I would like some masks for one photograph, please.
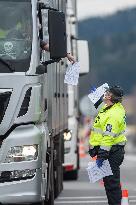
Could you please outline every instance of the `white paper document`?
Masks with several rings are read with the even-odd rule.
[[[107,88],[109,88],[108,84],[106,83],[104,84],[96,89],[96,90],[88,95],[89,98],[93,103],[94,104],[102,97],[105,92]]]
[[[106,176],[113,175],[110,165],[108,160],[104,160],[102,167],[99,168],[96,163],[97,162],[89,162],[87,170],[90,182],[93,183],[94,183],[99,180]]]
[[[72,65],[71,63],[68,67],[65,75],[64,83],[66,83],[70,85],[77,85],[78,83],[79,73],[80,67],[79,62],[76,62]]]

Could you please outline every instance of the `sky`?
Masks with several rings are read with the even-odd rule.
[[[101,16],[110,15],[114,13],[119,10],[122,10],[128,8],[136,7],[136,0],[77,0],[77,5],[78,19],[84,19],[88,17],[92,17]]]

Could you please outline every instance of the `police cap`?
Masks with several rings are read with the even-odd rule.
[[[108,91],[113,94],[112,98],[112,102],[121,102],[122,100],[122,98],[124,94],[123,89],[119,86],[116,85],[111,87],[106,91]]]
[[[123,97],[123,89],[119,86],[111,86],[113,87],[109,88],[109,92],[110,92],[115,96],[119,97]]]

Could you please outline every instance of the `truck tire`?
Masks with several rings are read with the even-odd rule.
[[[51,177],[50,175],[51,179],[50,185],[49,196],[49,200],[48,201],[44,201],[46,202],[41,205],[54,205],[54,171],[53,164],[52,162],[51,171]]]
[[[47,198],[44,203],[44,204],[41,205],[54,205],[54,161],[53,146],[53,141],[51,141],[50,157],[48,160],[48,164],[49,164],[47,172],[48,179],[50,179],[49,182],[50,180],[49,185],[49,197],[47,202]]]
[[[56,171],[56,175],[57,177],[54,182],[54,188],[55,186],[54,194],[55,192],[55,197],[56,199],[62,190],[63,188],[63,168],[64,167],[60,166],[58,167],[57,167]]]
[[[54,156],[54,173],[55,171],[54,177],[55,175],[54,180],[54,194],[56,199],[58,195],[59,195],[63,188],[63,168],[62,163],[63,165],[64,151],[64,141],[63,134],[59,135],[58,134],[55,138],[54,136],[54,151],[55,149]]]
[[[49,167],[48,172],[49,175],[50,173],[50,177],[48,175],[48,178],[50,178],[49,192],[49,198],[47,202],[47,199],[44,200],[40,202],[30,204],[33,205],[54,205],[54,172],[53,161],[53,157],[51,157],[51,161],[50,162],[48,162],[52,164],[49,164],[48,169]],[[45,197],[46,199],[46,196]]]

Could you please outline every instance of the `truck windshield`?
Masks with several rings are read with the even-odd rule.
[[[2,59],[9,64],[14,68],[15,72],[25,72],[29,69],[30,65],[31,54],[32,40],[32,14],[31,1],[29,0],[0,0],[0,58]],[[2,63],[2,61],[0,61],[0,73],[5,73],[12,72],[7,68],[6,64]]]

